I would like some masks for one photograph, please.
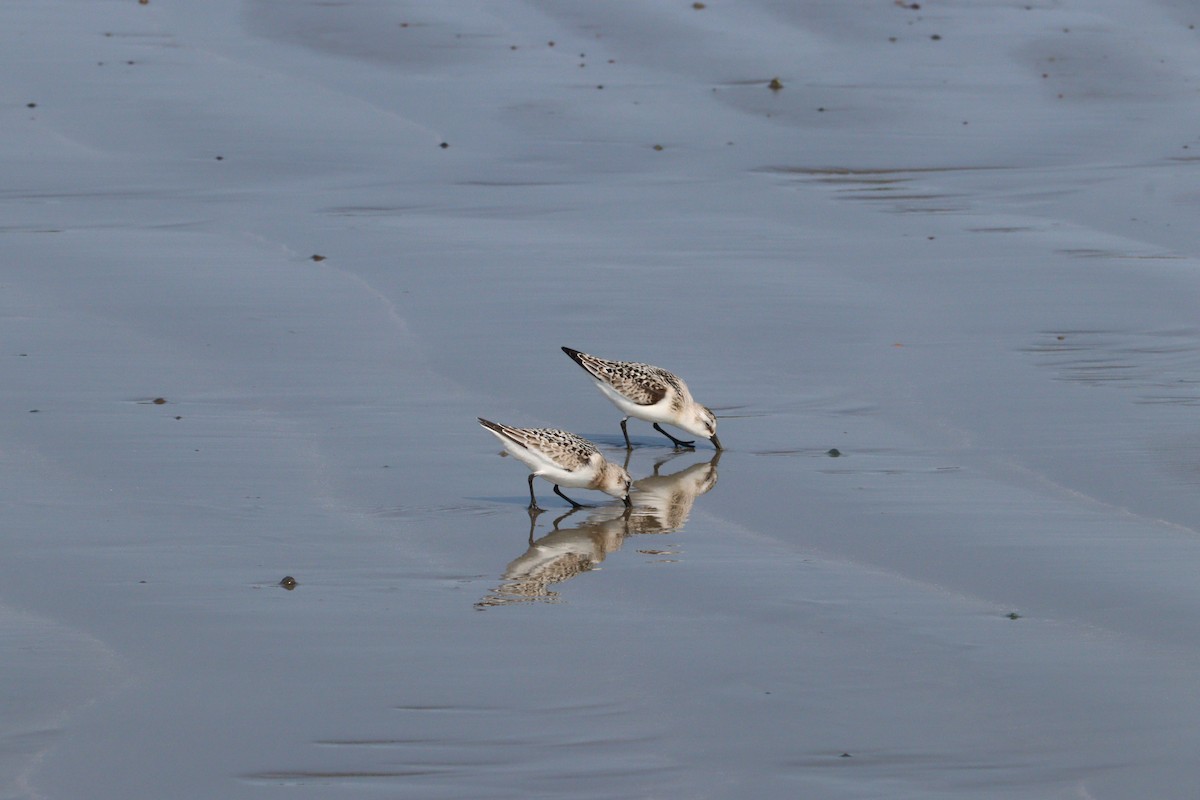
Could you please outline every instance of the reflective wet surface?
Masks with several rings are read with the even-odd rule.
[[[1188,796],[1198,783],[1195,677],[1200,664],[1200,442],[1195,423],[1200,336],[1197,326],[1195,24],[1182,4],[703,4],[248,2],[113,4],[51,0],[0,5],[12,101],[1,107],[0,268],[0,469],[5,485],[0,582],[0,680],[15,687],[0,716],[0,798],[299,797],[1119,798]],[[576,430],[625,463],[637,482],[631,511],[604,499],[574,513],[552,493],[532,520],[522,478],[479,433],[476,416]],[[611,407],[561,354],[563,345],[671,367],[718,413],[724,452],[678,451],[640,424],[628,454]]]

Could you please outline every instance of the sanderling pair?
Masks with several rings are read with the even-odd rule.
[[[563,346],[562,350],[591,375],[599,388],[626,416],[620,421],[627,448],[632,449],[626,425],[630,416],[652,422],[655,429],[669,438],[676,447],[692,448],[695,442],[678,439],[660,428],[660,422],[674,425],[696,435],[708,438],[718,450],[722,449],[716,434],[716,418],[712,411],[693,399],[684,381],[665,369],[641,363],[605,360]],[[561,492],[561,486],[598,490],[619,498],[630,508],[629,490],[632,482],[627,470],[608,461],[593,443],[573,433],[556,429],[523,429],[500,424],[479,417],[479,423],[496,436],[508,452],[529,467],[530,510],[539,510],[533,488],[533,479],[539,475],[554,485],[554,492],[575,507],[582,506]]]

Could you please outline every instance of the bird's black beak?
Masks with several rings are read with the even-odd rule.
[[[714,446],[716,450],[724,450],[717,436],[714,434],[710,440]]]

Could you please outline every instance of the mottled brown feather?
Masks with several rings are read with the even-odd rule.
[[[597,379],[609,384],[635,404],[649,406],[658,403],[673,389],[673,407],[679,411],[687,394],[680,380],[667,370],[646,363],[612,361],[563,348],[577,363]]]
[[[478,417],[480,424],[527,449],[535,449],[555,462],[566,471],[573,472],[588,465],[593,455],[599,453],[598,449],[589,441],[575,434],[563,430],[542,428],[536,429],[517,428],[492,422]]]

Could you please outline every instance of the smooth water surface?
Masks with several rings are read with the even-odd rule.
[[[10,689],[0,720],[0,798],[482,797],[1189,798],[1199,780],[1200,566],[1200,367],[1195,14],[1174,2],[793,3],[391,2],[12,0],[1,7],[3,68],[0,298],[0,452],[6,520],[0,569],[0,676]],[[594,440],[638,479],[632,514],[597,492],[574,514],[540,482],[547,512],[530,519],[524,470],[474,423],[479,414],[514,424],[563,426]],[[667,366],[718,412],[724,451],[677,452],[644,422],[630,421],[635,450],[625,453],[618,414],[560,348]]]

